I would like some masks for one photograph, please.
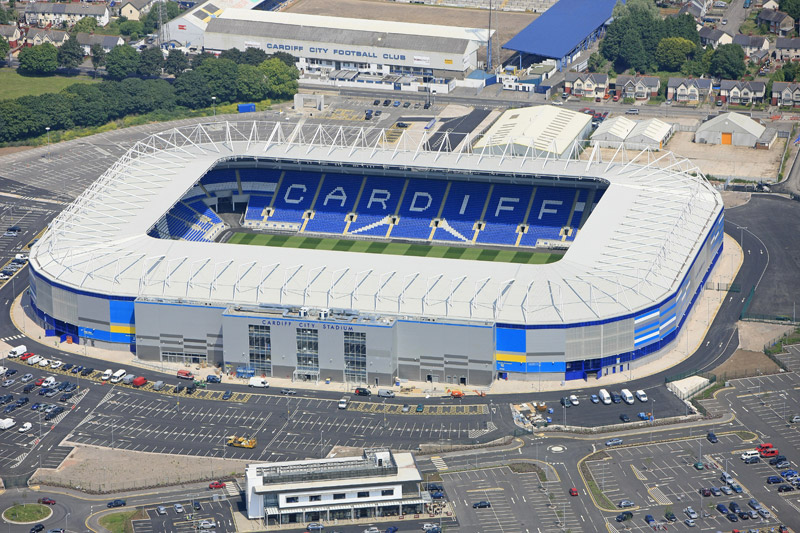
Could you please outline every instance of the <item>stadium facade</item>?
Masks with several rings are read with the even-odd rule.
[[[138,143],[54,221],[31,252],[30,301],[35,318],[51,335],[70,336],[73,341],[134,351],[140,359],[213,363],[232,370],[242,367],[269,376],[385,385],[401,379],[487,386],[495,379],[580,379],[622,372],[658,356],[676,338],[723,248],[723,209],[720,197],[691,164],[668,153],[617,154],[604,161],[598,148],[569,161],[531,154],[513,156],[472,150],[473,138],[451,153],[426,151],[427,140],[388,139],[382,131],[303,124],[245,122],[200,125],[167,131]],[[485,261],[223,243],[213,239],[240,225],[248,231],[363,239],[380,246],[388,240],[488,248],[488,253],[538,248],[567,248],[561,260],[543,265]]]

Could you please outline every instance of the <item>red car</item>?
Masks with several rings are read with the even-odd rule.
[[[209,485],[209,489],[218,489],[225,488],[226,484],[224,482],[216,481],[215,482],[211,482]]]
[[[39,386],[41,386],[43,383],[45,378],[41,378],[40,376],[34,383],[34,385]]]
[[[776,448],[769,448],[762,450],[760,454],[762,458],[773,457],[779,455],[779,450]]]
[[[23,355],[20,358],[21,361],[25,361],[29,359],[35,355],[34,353],[28,352]]]
[[[757,446],[756,450],[760,452],[773,448],[773,447],[772,443],[764,443]]]
[[[45,498],[40,498],[38,501],[39,504],[51,505],[55,505],[56,501],[50,498],[44,497]]]
[[[579,494],[577,488],[573,487],[574,488],[570,488],[569,491],[570,496],[578,496]]]

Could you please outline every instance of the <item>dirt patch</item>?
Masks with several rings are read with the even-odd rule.
[[[726,191],[721,191],[721,194],[725,208],[728,209],[740,206],[745,204],[750,201],[751,193],[740,192]]]
[[[68,487],[93,493],[106,493],[180,484],[190,482],[220,479],[230,479],[235,476],[242,476],[246,465],[252,461],[161,454],[140,452],[81,445],[78,445],[58,469],[39,469],[32,478],[33,482],[49,485]]]
[[[720,381],[724,380],[768,374],[774,374],[780,372],[781,368],[762,352],[739,349],[729,359],[712,371]]]
[[[739,332],[739,346],[742,350],[763,351],[765,346],[773,344],[786,334],[791,333],[796,328],[787,325],[740,321],[736,324]]]
[[[34,148],[33,146],[11,146],[7,147],[0,147],[0,156],[10,154],[27,150]]]
[[[488,26],[488,10],[462,8],[454,8],[415,4],[396,3],[383,1],[365,0],[299,0],[285,10],[296,13],[356,18],[453,26],[483,28]],[[493,39],[495,60],[503,60],[512,55],[513,51],[503,50],[500,46],[512,38],[539,16],[531,13],[494,12],[492,26],[496,31]]]
[[[770,150],[759,150],[739,146],[698,144],[693,142],[694,132],[677,132],[668,143],[666,148],[676,154],[689,159],[706,175],[720,177],[735,177],[757,181],[763,180],[770,181],[776,181],[786,139],[778,139]]]

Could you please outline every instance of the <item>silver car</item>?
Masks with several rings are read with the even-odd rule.
[[[165,515],[167,512],[166,508],[163,506],[158,506],[156,510],[159,515]]]
[[[174,508],[177,513],[183,513],[184,511],[183,505],[179,503],[175,503],[177,504],[174,504]]]
[[[695,519],[699,518],[699,516],[697,512],[691,507],[687,507],[684,511],[684,512],[689,518],[690,519]]]

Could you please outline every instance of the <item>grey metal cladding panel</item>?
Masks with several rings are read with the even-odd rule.
[[[160,360],[160,351],[157,346],[137,345],[137,357],[141,359],[152,360]]]
[[[57,287],[52,287],[53,309],[53,315],[59,319],[72,324],[78,324],[78,305],[77,294]]]
[[[220,33],[236,35],[300,41],[321,42],[346,46],[361,46],[379,48],[408,49],[412,47],[417,50],[445,53],[462,54],[466,52],[469,42],[465,39],[429,36],[413,36],[383,32],[359,31],[342,31],[337,29],[298,25],[216,18],[208,22],[206,33]]]
[[[420,368],[415,365],[399,365],[398,370],[398,374],[401,379],[420,380]]]
[[[527,355],[543,355],[553,353],[557,353],[564,354],[566,347],[566,339],[565,330],[561,329],[540,329],[536,330],[527,330],[526,335]]]
[[[110,323],[110,309],[109,300],[78,294],[77,296],[79,313],[81,317],[85,317],[90,320],[108,324]]]
[[[110,328],[110,322],[104,322],[99,320],[95,320],[81,316],[78,316],[78,324],[82,326],[91,325],[89,326],[108,331]]]

